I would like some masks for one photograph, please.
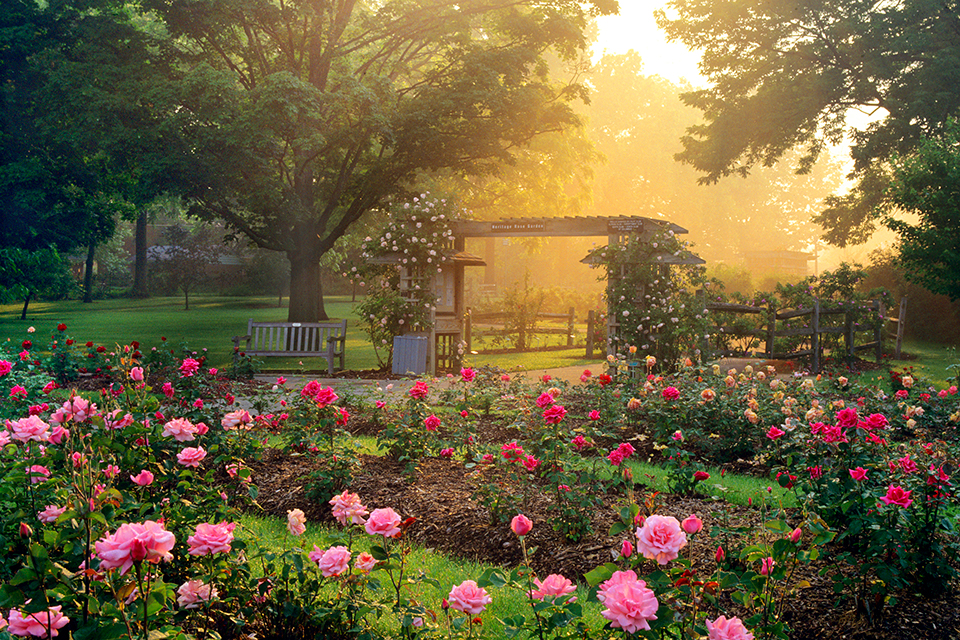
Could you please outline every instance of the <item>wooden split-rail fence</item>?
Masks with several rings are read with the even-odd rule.
[[[566,345],[571,348],[574,344],[575,311],[572,306],[566,314],[538,313],[535,321],[529,326],[511,330],[506,327],[506,321],[512,315],[508,312],[493,312],[477,313],[468,308],[464,318],[464,338],[467,352],[471,351],[473,338],[490,336],[504,338],[516,335],[518,343],[529,346],[528,336],[535,334],[543,334],[566,335]],[[542,320],[546,321],[555,320],[566,321],[565,326],[542,326],[537,324]]]
[[[811,357],[811,370],[815,373],[820,373],[823,356],[823,335],[839,335],[843,337],[844,355],[852,358],[859,352],[872,350],[878,363],[882,359],[885,320],[895,322],[897,326],[897,334],[895,358],[899,359],[901,352],[907,297],[901,299],[898,318],[887,318],[885,306],[881,300],[874,300],[864,303],[852,301],[843,301],[825,308],[820,299],[815,299],[810,307],[777,310],[772,304],[764,307],[718,302],[704,302],[704,308],[709,312],[718,312],[747,315],[758,314],[764,319],[754,328],[742,328],[716,325],[712,331],[736,338],[753,338],[763,340],[765,351],[755,352],[754,356],[770,359],[790,359]],[[803,337],[806,348],[779,352],[775,350],[776,338]],[[703,359],[709,360],[722,356],[735,354],[720,352],[715,354],[710,344],[710,338],[705,336],[702,347]],[[865,329],[861,328],[854,318],[864,313],[878,320]],[[843,315],[843,323],[823,322],[829,317]],[[857,343],[864,332],[870,332],[870,339],[865,342]],[[806,322],[802,327],[788,321],[805,318]]]

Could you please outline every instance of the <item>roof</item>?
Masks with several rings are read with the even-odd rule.
[[[492,221],[466,220],[454,221],[451,225],[454,237],[516,237],[539,236],[603,236],[633,234],[651,234],[655,231],[672,231],[676,234],[689,233],[686,229],[666,220],[637,216],[621,216],[611,217],[591,216],[508,218]]]

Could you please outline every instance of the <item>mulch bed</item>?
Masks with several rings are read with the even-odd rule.
[[[460,463],[441,459],[428,459],[410,476],[404,476],[402,465],[389,457],[362,456],[363,470],[349,486],[372,508],[392,507],[404,517],[414,516],[418,519],[408,532],[418,544],[463,558],[506,566],[516,566],[522,557],[518,542],[507,523],[491,522],[490,512],[471,498],[475,487],[474,470],[465,469]],[[793,590],[787,597],[784,618],[793,631],[790,637],[795,640],[821,640],[831,638],[859,640],[901,639],[908,640],[944,640],[960,638],[960,599],[955,593],[928,600],[903,593],[897,606],[889,608],[886,618],[871,627],[847,609],[835,607],[831,581],[816,574],[822,566],[799,567],[793,582],[806,579],[810,586]],[[610,537],[606,533],[616,518],[617,497],[610,495],[609,509],[598,511],[593,519],[593,533],[573,543],[551,529],[547,498],[532,499],[523,509],[536,525],[527,540],[528,547],[537,547],[531,562],[540,577],[555,572],[577,580],[598,565],[612,560],[611,550],[618,550],[624,536]],[[302,478],[314,468],[313,457],[269,450],[261,461],[252,467],[259,492],[258,503],[267,513],[285,518],[287,510],[300,507],[311,521],[333,523],[329,506],[307,500]],[[661,494],[657,513],[682,519],[695,512],[708,524],[720,518],[721,507],[730,525],[763,529],[760,510],[718,503],[710,500]],[[701,533],[682,553],[707,574],[712,571],[717,540]]]

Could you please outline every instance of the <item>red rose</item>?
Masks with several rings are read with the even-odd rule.
[[[106,349],[105,347],[101,345],[96,348],[96,350],[98,353],[102,353],[106,351]]]
[[[86,342],[85,346],[89,348],[94,346],[92,341],[87,341],[89,342]]]
[[[72,339],[68,339],[67,338],[66,343],[68,346],[73,345],[75,341]]]
[[[32,342],[29,340],[24,340],[22,343],[22,348],[29,351],[32,347]]]

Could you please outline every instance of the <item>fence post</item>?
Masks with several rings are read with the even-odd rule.
[[[710,351],[710,340],[707,336],[709,332],[705,330],[701,334],[701,350],[700,358],[701,362],[706,362],[712,359],[712,355]],[[700,307],[701,316],[709,320],[713,320],[707,315],[706,302],[706,293],[705,289],[697,289],[696,294],[697,300]]]
[[[901,356],[902,343],[904,331],[907,301],[907,297],[905,296],[901,298],[899,314],[898,318],[897,335],[895,358],[899,360]]]
[[[469,354],[472,350],[472,311],[470,307],[466,307],[464,318],[464,332],[465,352]]]
[[[765,357],[769,358],[773,358],[774,350],[775,326],[776,318],[776,310],[771,302],[768,307],[768,321],[767,326],[766,349]]]
[[[574,307],[570,307],[569,310],[568,328],[567,335],[567,347],[573,347],[574,322],[575,316],[575,311]]]
[[[812,361],[812,369],[814,374],[820,373],[820,329],[819,325],[820,303],[820,299],[816,298],[813,304],[813,311],[811,321],[811,339]]]
[[[594,343],[595,311],[591,309],[588,311],[587,324],[586,350],[585,357],[589,359],[593,357]]]
[[[848,360],[852,360],[855,354],[854,337],[852,312],[849,308],[845,313],[844,318],[845,318],[844,337]]]

